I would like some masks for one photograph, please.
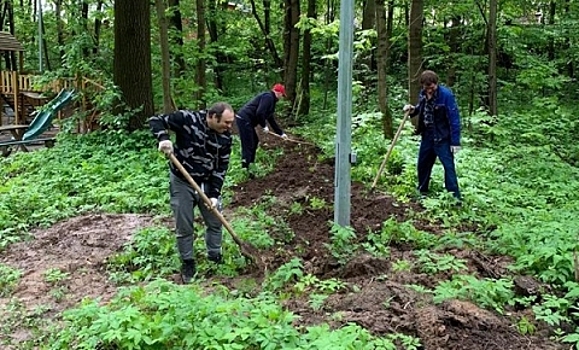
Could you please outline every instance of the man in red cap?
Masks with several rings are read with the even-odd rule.
[[[286,139],[287,136],[276,122],[274,116],[276,104],[280,98],[286,97],[285,88],[283,84],[275,84],[270,91],[263,92],[254,97],[239,110],[236,116],[236,124],[238,128],[241,141],[242,165],[249,173],[249,165],[254,162],[259,140],[255,129],[258,125],[262,127],[264,132],[270,132],[266,122],[270,125],[275,133]]]

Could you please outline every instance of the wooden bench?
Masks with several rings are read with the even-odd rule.
[[[29,145],[35,143],[43,143],[45,147],[52,148],[56,142],[56,138],[51,137],[49,138],[39,138],[27,140],[16,140],[0,141],[0,154],[5,157],[9,156],[13,150],[9,146],[16,146],[21,147],[22,151],[29,152],[25,145]]]

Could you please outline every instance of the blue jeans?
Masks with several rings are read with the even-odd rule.
[[[451,153],[449,140],[435,142],[431,137],[424,135],[421,142],[419,151],[417,168],[418,170],[418,190],[422,193],[426,193],[428,192],[432,169],[437,157],[438,157],[442,164],[444,169],[445,188],[450,192],[452,192],[455,198],[460,199],[460,194],[454,160],[454,155]]]

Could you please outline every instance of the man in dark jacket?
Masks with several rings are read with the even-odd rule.
[[[238,112],[236,116],[236,124],[238,128],[241,142],[242,160],[242,167],[249,170],[249,165],[255,161],[255,157],[259,141],[255,128],[259,125],[263,128],[264,132],[270,132],[266,122],[270,124],[275,133],[276,133],[285,139],[287,136],[276,122],[274,116],[276,104],[281,97],[285,97],[285,87],[280,84],[275,84],[270,91],[260,93],[242,107]]]
[[[230,105],[223,102],[215,103],[208,111],[193,111],[181,110],[169,114],[155,116],[149,119],[150,129],[159,142],[158,149],[166,154],[174,153],[183,166],[212,202],[212,206],[221,211],[221,191],[229,164],[232,140],[230,132],[234,119],[234,111]],[[216,263],[222,263],[221,245],[222,241],[222,226],[220,221],[202,201],[198,194],[174,165],[170,161],[170,203],[175,217],[177,244],[182,262],[181,275],[184,283],[190,283],[196,272],[193,248],[194,234],[193,224],[194,220],[193,212],[196,205],[199,209],[206,226],[205,239],[208,259]],[[175,145],[170,141],[169,131],[173,131],[176,135]]]
[[[410,117],[418,116],[417,133],[422,135],[417,165],[418,171],[418,190],[425,196],[428,192],[432,168],[438,156],[443,166],[445,174],[445,187],[448,191],[453,193],[454,197],[460,200],[460,194],[454,160],[454,156],[461,150],[460,138],[461,134],[459,113],[455,98],[450,89],[438,85],[438,76],[433,71],[427,70],[421,74],[420,80],[422,87],[417,106],[409,105],[404,106],[404,111],[410,111]]]

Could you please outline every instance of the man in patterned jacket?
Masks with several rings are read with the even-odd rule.
[[[222,102],[214,104],[208,111],[194,111],[180,110],[169,114],[154,116],[149,121],[152,132],[159,142],[158,149],[166,154],[174,153],[176,157],[211,201],[213,206],[221,210],[221,190],[229,164],[232,140],[230,132],[235,116],[233,109],[229,104]],[[208,259],[216,263],[222,263],[221,245],[222,241],[222,226],[220,221],[203,202],[199,196],[176,167],[170,162],[170,203],[175,217],[177,244],[182,262],[181,276],[184,283],[190,283],[196,272],[193,248],[194,234],[193,224],[194,220],[193,214],[194,206],[198,207],[206,225],[205,240]],[[171,141],[168,131],[173,131],[176,135],[175,146]]]

